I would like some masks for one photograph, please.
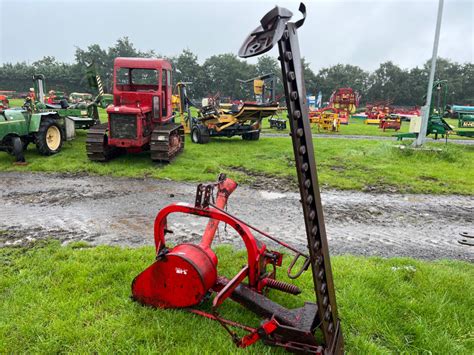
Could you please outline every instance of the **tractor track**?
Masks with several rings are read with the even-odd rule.
[[[15,245],[26,245],[32,241],[49,237],[58,239],[64,243],[83,240],[95,245],[108,245],[133,246],[153,245],[153,221],[159,209],[172,202],[194,202],[196,184],[150,179],[135,179],[77,175],[33,173],[1,172],[0,205],[0,246]],[[450,258],[474,261],[474,248],[461,245],[457,242],[460,232],[474,230],[474,197],[450,195],[418,195],[357,192],[328,190],[322,192],[322,196],[331,253],[336,254],[373,255],[385,257],[405,256],[426,259]],[[303,249],[305,244],[304,226],[300,209],[299,196],[296,192],[269,191],[240,186],[229,199],[228,211],[243,220]],[[169,219],[174,234],[169,236],[173,242],[199,241],[204,225],[202,220],[194,216],[178,215]],[[221,226],[215,243],[229,243],[239,247],[243,246],[235,234]]]

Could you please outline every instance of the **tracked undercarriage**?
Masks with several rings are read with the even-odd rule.
[[[184,148],[184,130],[182,125],[170,124],[157,127],[152,132],[149,145],[145,146],[142,150],[150,150],[152,161],[168,163],[172,161]],[[93,127],[89,130],[86,141],[86,149],[88,158],[93,161],[106,162],[114,158],[127,152],[127,148],[123,148],[109,145],[109,135],[108,124],[104,123]]]

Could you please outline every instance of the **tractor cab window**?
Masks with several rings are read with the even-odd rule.
[[[118,68],[116,72],[116,86],[118,90],[125,91],[154,91],[158,90],[158,74],[157,70],[153,69],[127,68]]]

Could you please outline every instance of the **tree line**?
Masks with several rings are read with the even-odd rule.
[[[323,95],[323,101],[327,101],[333,90],[339,87],[351,87],[360,93],[362,103],[384,100],[390,100],[397,105],[421,105],[426,91],[430,65],[429,60],[420,68],[403,69],[390,61],[383,63],[373,72],[369,72],[357,66],[346,64],[339,64],[320,69],[317,73],[313,72],[308,62],[303,57],[303,63],[307,92],[314,95],[321,91]],[[95,43],[85,49],[76,48],[74,63],[60,63],[51,55],[30,64],[25,62],[15,63],[6,63],[0,66],[0,90],[13,90],[25,93],[32,85],[32,74],[45,74],[47,88],[69,92],[90,92],[86,75],[88,65],[93,62],[107,89],[111,93],[113,68],[113,58],[118,57],[164,57],[151,50],[143,52],[135,48],[128,37],[120,38],[113,46],[106,49]],[[221,97],[227,97],[233,99],[249,99],[252,95],[252,88],[250,84],[241,84],[237,79],[243,80],[273,72],[279,79],[277,86],[277,97],[283,95],[279,62],[274,58],[266,55],[259,57],[256,64],[251,64],[230,53],[213,55],[200,64],[197,55],[185,48],[179,55],[166,58],[172,62],[174,82],[182,81],[193,82],[188,88],[191,97],[198,99],[219,93]],[[436,78],[449,80],[448,103],[467,104],[474,104],[474,63],[461,64],[444,58],[438,58]]]

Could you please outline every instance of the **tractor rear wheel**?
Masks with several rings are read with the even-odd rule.
[[[50,155],[58,153],[63,145],[64,135],[63,131],[61,127],[57,122],[57,121],[51,118],[45,118],[41,121],[39,129],[36,135],[36,147],[40,154],[45,155]]]

